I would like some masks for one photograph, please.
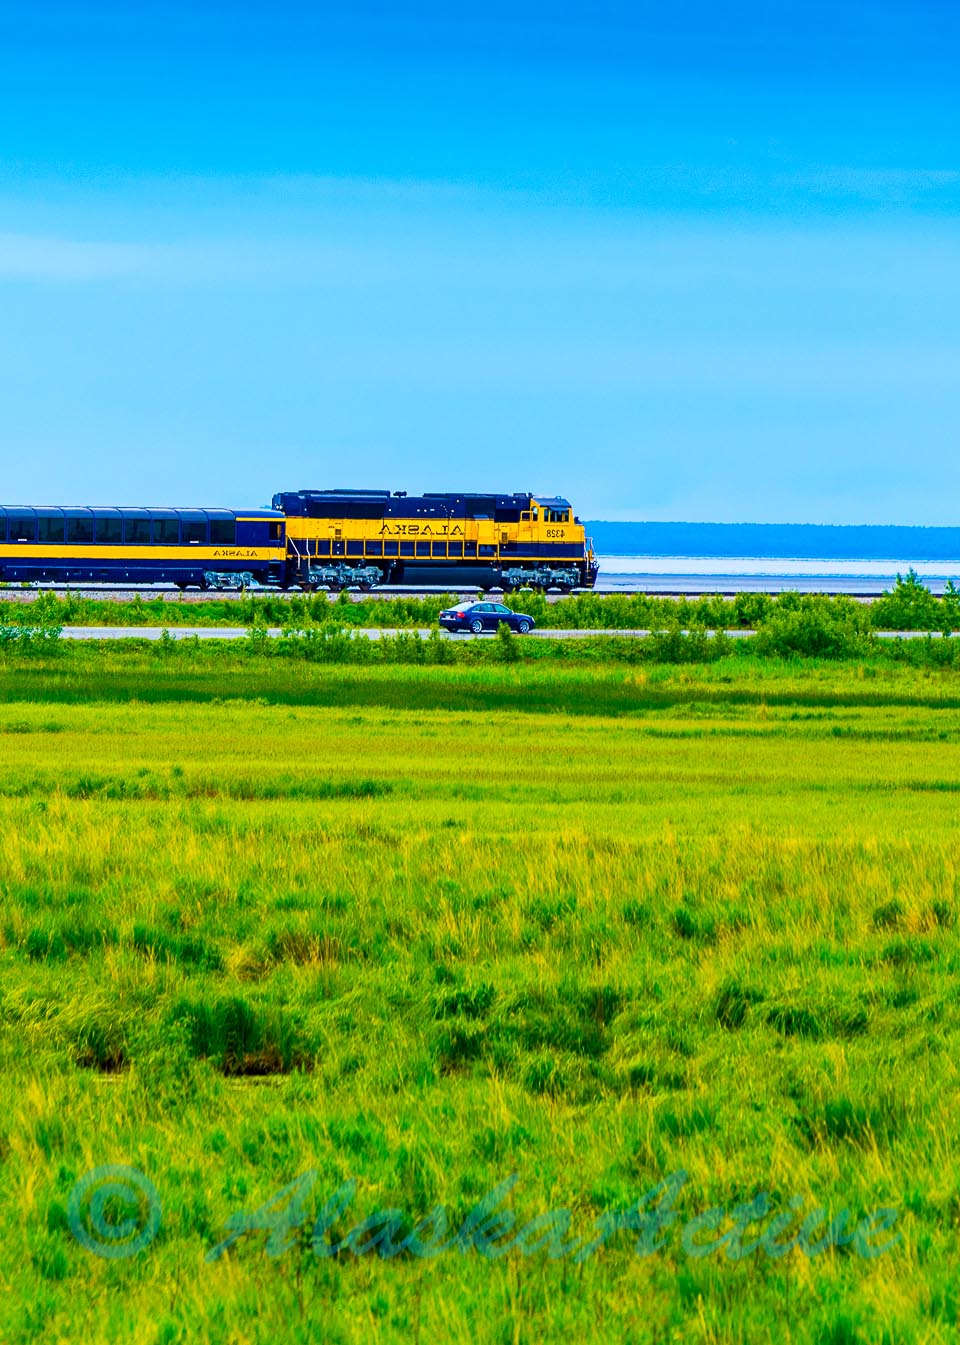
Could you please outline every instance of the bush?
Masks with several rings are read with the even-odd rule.
[[[753,652],[761,656],[795,657],[800,656],[832,659],[859,656],[871,648],[871,638],[862,628],[860,614],[850,610],[850,606],[818,596],[812,596],[794,603],[779,603],[770,616],[763,620],[752,643]]]
[[[520,653],[517,647],[517,640],[507,623],[502,621],[498,623],[496,635],[498,659],[505,663],[514,663],[519,659]]]
[[[62,628],[58,626],[45,626],[37,628],[22,626],[0,626],[0,653],[7,652],[22,654],[42,654],[54,652],[62,634]]]
[[[648,651],[652,661],[658,663],[704,663],[713,662],[729,653],[732,643],[721,628],[711,635],[704,626],[695,626],[685,633],[677,624],[665,630],[655,631],[641,643]]]
[[[935,630],[950,629],[950,620],[956,618],[957,599],[952,596],[949,603],[944,603],[928,590],[911,567],[905,577],[898,574],[893,591],[885,591],[883,595],[873,606],[871,611],[872,623],[876,629],[893,630]]]

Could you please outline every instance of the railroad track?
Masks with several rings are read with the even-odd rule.
[[[189,604],[200,604],[208,602],[239,601],[248,597],[265,596],[287,598],[324,596],[325,589],[309,595],[295,589],[285,593],[278,590],[256,587],[243,592],[234,590],[188,591],[182,593],[173,585],[147,585],[130,588],[45,584],[26,587],[0,585],[0,601],[31,602],[41,591],[105,601],[130,602],[139,595],[142,599]],[[701,597],[734,598],[742,594],[776,596],[788,590],[790,586],[760,587],[746,584],[740,587],[710,588],[608,587],[601,584],[592,589],[574,589],[571,596],[592,591],[604,597],[614,595],[696,599]],[[383,586],[366,593],[345,589],[351,601],[362,602],[383,597],[435,597],[441,594],[467,598],[482,596],[482,591],[475,586],[416,587],[398,586]],[[803,585],[789,590],[828,596],[846,596],[860,602],[870,602],[879,598],[883,591],[879,584],[876,588],[864,591],[832,586],[815,587]],[[525,591],[506,593],[495,588],[491,593],[520,602]],[[549,604],[568,596],[557,592],[548,592],[545,597]],[[334,591],[326,594],[333,604],[341,596]]]

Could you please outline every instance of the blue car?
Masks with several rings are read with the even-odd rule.
[[[520,634],[526,634],[535,627],[535,621],[531,616],[513,611],[501,603],[486,601],[482,602],[464,602],[442,611],[439,616],[439,625],[452,632],[480,634],[485,631],[495,631],[501,622]]]

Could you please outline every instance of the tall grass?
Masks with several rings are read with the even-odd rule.
[[[954,835],[960,755],[954,675],[830,663],[578,668],[559,664],[345,668],[254,659],[189,664],[150,654],[4,665],[0,714],[0,1153],[0,1198],[10,1214],[0,1240],[3,1339],[145,1341],[484,1339],[950,1341],[957,1331],[955,1255],[960,1169],[956,1153],[960,872]],[[506,1203],[522,1222],[563,1206],[580,1234],[681,1168],[688,1174],[662,1251],[642,1259],[621,1232],[580,1267],[538,1254],[315,1258],[307,1234],[278,1259],[265,1254],[266,1233],[247,1232],[214,1264],[204,1262],[236,1211],[252,1212],[309,1168],[318,1174],[306,1206],[311,1218],[346,1179],[358,1181],[352,1208],[330,1232],[336,1238],[381,1207],[400,1210],[406,1232],[440,1203],[454,1228],[498,1181],[521,1174]],[[681,1225],[712,1206],[729,1211],[758,1194],[853,1215],[895,1205],[902,1242],[876,1261],[836,1247],[818,1256],[692,1257],[682,1250]],[[159,1237],[132,1261],[97,1260],[72,1239],[66,1208],[77,1177],[102,1163],[133,1163],[151,1178],[164,1200]]]

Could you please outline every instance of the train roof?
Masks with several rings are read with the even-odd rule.
[[[115,512],[149,514],[205,514],[212,517],[275,520],[282,518],[282,514],[274,509],[234,509],[206,506],[122,505],[111,504],[53,505],[19,504],[0,506],[0,514],[30,511],[40,514],[63,513],[77,514],[87,512],[95,513]]]
[[[433,504],[475,504],[480,501],[494,508],[522,508],[530,506],[531,499],[548,508],[570,508],[570,502],[559,495],[536,495],[536,491],[516,491],[511,496],[502,491],[425,491],[420,494],[410,495],[405,491],[361,490],[302,490],[298,491],[281,491],[272,498],[277,507],[291,508],[293,500],[301,500],[305,503],[322,504],[371,504],[375,506],[390,504],[396,512],[398,508],[415,507],[416,500],[428,500]]]
[[[443,492],[431,491],[421,492],[393,491],[377,489],[299,489],[301,490],[280,493],[314,499],[356,499],[369,500],[414,498],[459,499],[492,498],[513,500],[531,498],[530,492],[519,492],[510,494],[487,491],[463,491]]]

